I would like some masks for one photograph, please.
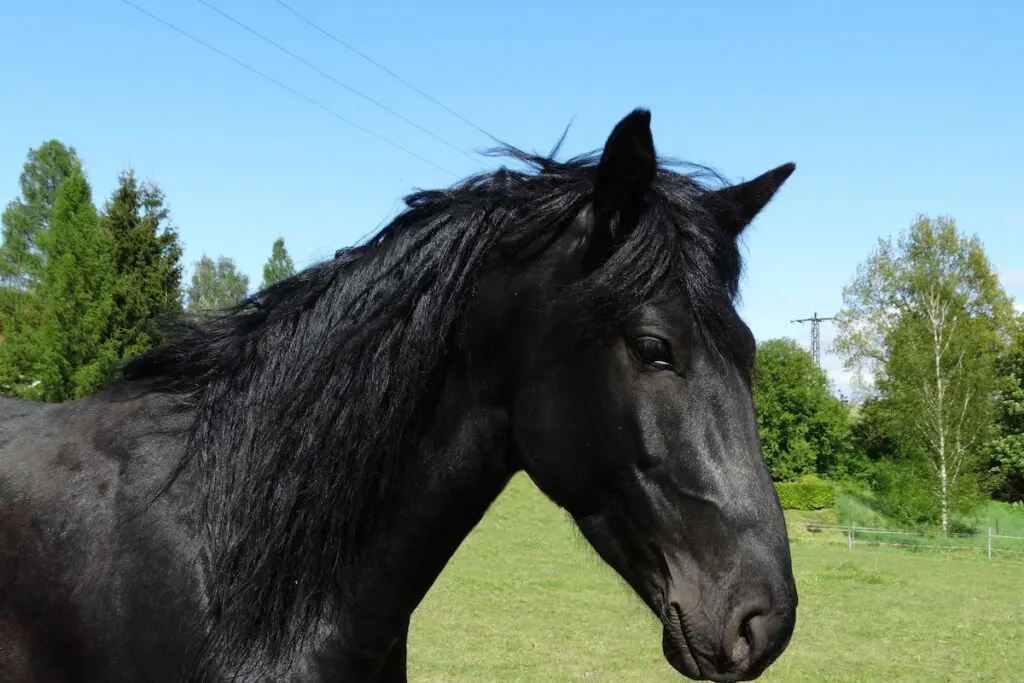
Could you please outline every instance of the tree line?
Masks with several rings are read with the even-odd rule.
[[[974,505],[991,497],[1024,501],[1024,319],[1003,289],[978,237],[961,234],[953,218],[920,216],[895,239],[881,239],[845,287],[834,350],[861,382],[858,402],[834,395],[829,377],[792,338],[760,341],[753,376],[754,397],[764,454],[776,482],[791,482],[812,475],[868,487],[892,517],[907,525],[933,525],[947,531]],[[249,294],[249,281],[230,258],[202,256],[193,266],[190,282],[183,282],[182,247],[162,190],[152,181],[141,182],[129,168],[118,175],[115,192],[97,209],[77,151],[55,139],[29,151],[20,176],[21,194],[3,211],[3,240],[0,246],[0,393],[60,402],[94,393],[119,363],[164,341],[160,323],[183,312],[195,315],[236,304]],[[296,272],[282,239],[276,240],[264,269],[261,289]]]
[[[844,291],[834,350],[854,376],[863,397],[856,403],[832,395],[828,376],[797,343],[786,338],[759,343],[753,385],[764,452],[776,481],[792,481],[809,474],[864,485],[874,493],[884,512],[904,525],[949,530],[978,504],[993,497],[1009,501],[1024,501],[1024,318],[1003,289],[978,237],[961,234],[953,218],[920,216],[895,239],[880,239],[877,248],[862,262]]]
[[[20,176],[21,195],[8,203],[2,215],[2,242],[0,246],[0,393],[57,402],[85,396],[99,389],[119,363],[164,342],[163,323],[184,312],[197,315],[236,304],[249,295],[249,281],[230,258],[202,256],[194,265],[190,282],[183,283],[182,246],[177,229],[172,224],[165,194],[154,181],[141,181],[131,168],[119,173],[115,190],[99,209],[94,203],[92,190],[76,150],[54,138],[29,151]],[[263,270],[261,289],[294,273],[294,265],[279,237]]]

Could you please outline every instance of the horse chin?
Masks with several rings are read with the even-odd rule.
[[[695,680],[702,680],[703,678],[696,662],[690,651],[684,636],[680,633],[674,631],[669,625],[664,625],[663,630],[663,652],[666,659],[673,668],[688,678]]]
[[[704,667],[699,661],[700,655],[691,648],[686,634],[685,617],[679,605],[671,604],[663,621],[663,653],[668,663],[677,671],[689,679],[701,681],[709,680],[718,683],[734,683],[745,679],[741,673],[733,671],[720,672],[707,659],[703,659]]]

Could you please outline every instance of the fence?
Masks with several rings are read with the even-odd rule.
[[[811,534],[821,534],[826,537],[821,540],[828,543],[846,543],[852,551],[856,545],[925,549],[984,551],[990,561],[994,554],[1018,555],[1024,559],[1024,537],[996,534],[989,528],[986,534],[957,533],[937,534],[913,531],[884,529],[858,526],[854,522],[849,525],[833,525],[810,522],[789,522],[787,526],[804,528]],[[839,532],[846,536],[845,541],[839,539]],[[880,536],[891,540],[877,540]]]

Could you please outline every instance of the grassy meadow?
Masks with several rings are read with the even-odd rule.
[[[409,642],[409,678],[416,682],[600,681],[629,682],[682,681],[661,656],[661,627],[616,575],[596,556],[570,522],[520,474],[457,553],[413,617]],[[801,601],[796,632],[788,650],[761,680],[777,682],[878,681],[1024,681],[1024,556],[1004,555],[990,562],[975,551],[911,551],[829,544],[795,532],[792,548]]]

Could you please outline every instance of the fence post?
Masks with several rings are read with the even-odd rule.
[[[848,531],[848,546],[851,551],[853,549],[855,533],[855,522],[851,521],[851,524]]]
[[[992,556],[992,528],[990,527],[988,528],[987,543],[987,551],[988,559],[991,560]]]

